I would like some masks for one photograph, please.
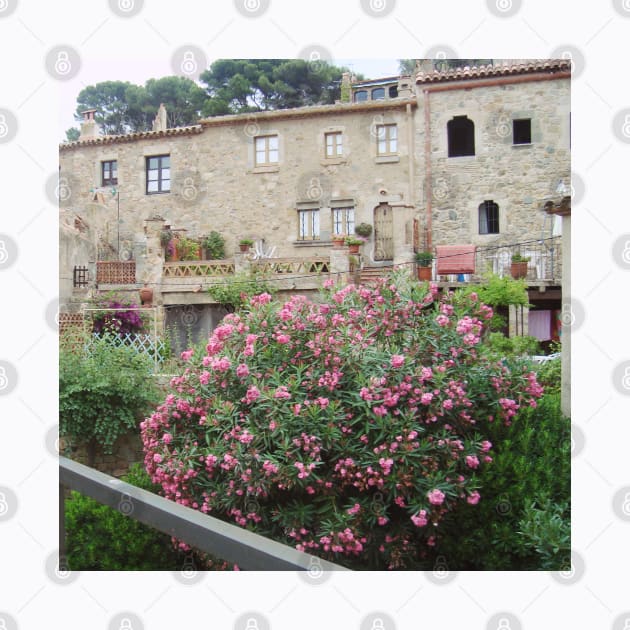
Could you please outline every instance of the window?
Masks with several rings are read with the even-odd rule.
[[[397,124],[386,124],[384,125],[377,125],[376,129],[377,133],[377,155],[381,156],[386,155],[392,155],[397,153]]]
[[[338,207],[332,209],[332,216],[333,234],[353,234],[355,225],[354,216],[354,207]]]
[[[368,99],[368,94],[367,90],[360,90],[355,92],[354,97],[354,101],[356,102],[360,102],[367,101]]]
[[[380,100],[385,98],[385,89],[383,88],[376,88],[372,90],[371,99],[374,100]]]
[[[394,85],[389,87],[389,97],[392,98],[396,98],[398,95],[398,86],[396,85]]]
[[[308,240],[318,240],[320,235],[320,224],[319,226],[320,213],[319,209],[307,209],[305,210],[298,210],[298,239],[303,241]]]
[[[326,133],[325,136],[326,158],[330,158],[339,157],[343,155],[342,136],[342,132],[332,132],[330,133]]]
[[[269,135],[267,136],[260,136],[255,138],[255,166],[278,164],[279,160],[279,141],[277,135]]]
[[[471,156],[475,156],[474,129],[474,123],[465,116],[456,116],[447,123],[448,149],[448,157]]]
[[[479,234],[499,234],[499,206],[491,200],[487,200],[479,205]]]
[[[146,157],[146,194],[152,194],[170,192],[170,155],[161,155],[161,156]]]
[[[101,186],[110,186],[117,185],[118,182],[117,177],[117,161],[115,160],[101,162]]]
[[[513,119],[513,144],[531,144],[531,119]]]

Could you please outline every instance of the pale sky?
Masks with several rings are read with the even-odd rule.
[[[76,78],[60,84],[60,104],[59,114],[60,140],[65,139],[65,131],[72,126],[78,127],[79,123],[75,121],[73,115],[76,108],[76,99],[79,93],[84,87],[105,81],[113,80],[128,81],[135,84],[142,85],[149,79],[172,75],[172,71],[163,60],[152,57],[143,58],[139,56],[131,60],[127,58],[118,58],[112,56],[102,59],[101,63],[92,64],[88,67],[82,67]],[[398,74],[398,59],[375,60],[371,59],[333,59],[332,63],[339,66],[346,66],[356,73],[364,75],[368,79],[391,76]],[[211,59],[209,64],[215,60]]]

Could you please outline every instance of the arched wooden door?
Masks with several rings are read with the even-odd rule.
[[[374,238],[375,242],[374,253],[374,260],[377,261],[393,260],[393,209],[386,203],[380,203],[374,210]]]

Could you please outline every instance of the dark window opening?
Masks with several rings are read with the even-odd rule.
[[[448,150],[448,157],[471,156],[475,156],[474,129],[474,123],[465,116],[457,116],[447,122]]]
[[[360,102],[367,101],[368,99],[368,94],[367,90],[361,90],[354,93],[354,101],[356,102]]]
[[[73,270],[73,287],[78,288],[84,288],[88,286],[89,276],[89,272],[87,267],[83,266],[75,266]]]
[[[499,234],[499,206],[491,200],[487,200],[479,205],[479,234]]]
[[[381,100],[385,98],[385,89],[383,88],[374,88],[371,95],[372,100]]]
[[[153,194],[170,192],[170,155],[164,155],[160,156],[146,157],[146,194]]]
[[[513,122],[513,144],[531,144],[531,119],[515,119]]]
[[[398,95],[398,87],[395,85],[389,87],[389,97],[392,98],[396,98]]]
[[[111,160],[109,161],[103,161],[101,164],[102,186],[108,186],[117,185],[118,181],[117,176],[117,160]]]

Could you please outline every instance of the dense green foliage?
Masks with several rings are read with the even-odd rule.
[[[105,452],[110,452],[114,443],[118,437],[136,428],[142,415],[148,412],[157,399],[158,393],[153,380],[148,377],[154,367],[149,358],[124,345],[116,346],[116,341],[111,333],[105,333],[93,340],[87,353],[79,343],[61,345],[59,359],[59,400],[60,434],[78,442],[96,443],[102,446]]]
[[[219,260],[225,258],[225,239],[221,234],[215,231],[211,231],[203,240],[202,245],[206,251],[206,256],[212,260]]]
[[[265,292],[271,294],[277,292],[272,282],[267,281],[263,275],[253,272],[241,272],[230,278],[226,278],[220,283],[212,285],[207,289],[209,293],[215,301],[224,306],[227,312],[234,312],[240,310],[248,302],[251,297]]]
[[[509,355],[519,356],[524,355],[537,355],[540,351],[540,343],[537,338],[530,336],[520,336],[508,337],[499,332],[492,332],[488,335],[484,348],[484,352],[501,357]]]
[[[509,427],[497,422],[488,427],[490,441],[494,444],[493,463],[480,470],[475,480],[483,497],[477,506],[462,504],[444,519],[433,557],[435,563],[439,557],[453,570],[513,570],[562,569],[566,560],[565,553],[570,546],[570,421],[561,415],[559,394],[551,393],[543,396],[537,407],[523,410],[517,422]]]
[[[182,566],[181,556],[172,545],[170,536],[148,527],[125,515],[122,510],[115,510],[73,491],[65,503],[65,522],[67,537],[67,555],[69,567],[74,570],[174,570]],[[155,492],[155,488],[146,472],[137,464],[131,468],[129,474],[122,479],[135,486]]]

